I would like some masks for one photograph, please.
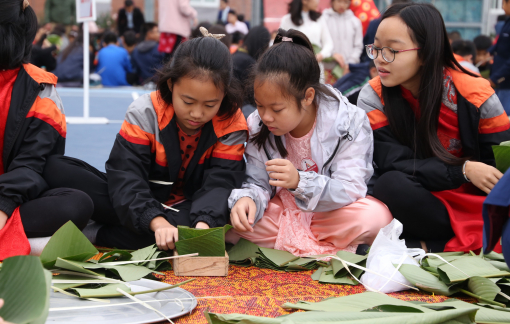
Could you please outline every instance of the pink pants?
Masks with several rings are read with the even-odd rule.
[[[380,229],[390,223],[393,218],[388,208],[381,202],[370,195],[351,204],[339,209],[328,212],[314,212],[310,227],[312,234],[319,243],[326,243],[333,246],[338,250],[343,250],[350,246],[355,246],[361,244],[366,244],[371,245]],[[279,231],[280,217],[282,217],[283,204],[278,194],[270,201],[262,219],[254,226],[254,232],[239,232],[235,230],[231,230],[227,234],[226,240],[230,242],[235,243],[242,237],[262,247],[269,248],[274,248]]]

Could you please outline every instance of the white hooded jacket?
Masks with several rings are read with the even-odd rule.
[[[312,159],[316,162],[319,172],[307,171],[299,171],[300,180],[298,186],[295,190],[289,190],[295,197],[296,204],[301,210],[311,212],[323,212],[335,210],[350,204],[366,196],[367,184],[373,173],[372,161],[373,155],[373,136],[368,117],[363,110],[353,105],[333,87],[327,86],[337,97],[320,100],[317,115],[316,126],[310,139],[311,143]],[[246,170],[247,178],[240,189],[233,190],[228,201],[230,209],[241,197],[251,197],[257,205],[256,222],[261,219],[267,207],[269,201],[281,188],[272,187],[269,183],[269,174],[266,170],[265,162],[271,159],[277,159],[281,158],[280,154],[267,143],[260,150],[250,140],[246,146],[245,155],[247,161]],[[248,117],[248,125],[250,138],[260,131],[263,124],[259,115],[257,110]],[[274,143],[274,135],[270,134],[269,140]],[[285,146],[285,139],[282,135],[282,140]]]

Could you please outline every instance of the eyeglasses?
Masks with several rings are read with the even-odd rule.
[[[416,50],[420,50],[422,48],[416,48],[404,50],[400,50],[398,51],[393,49],[389,47],[385,47],[379,48],[377,47],[373,44],[369,45],[366,45],[366,50],[367,54],[370,59],[375,60],[378,56],[380,50],[383,58],[386,62],[390,63],[394,61],[395,59],[395,54],[410,51]]]

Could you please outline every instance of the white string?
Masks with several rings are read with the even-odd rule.
[[[345,261],[345,263],[351,266],[365,271],[366,272],[374,274],[390,280],[393,282],[397,283],[404,286],[414,290],[419,291],[419,289],[400,282],[387,277],[374,271],[356,264],[352,263],[348,261],[343,260],[337,256],[331,256],[331,258],[333,258],[342,262],[342,265]]]
[[[130,261],[124,261],[106,262],[100,263],[97,265],[121,265],[135,263],[142,262],[146,262],[164,260],[179,258],[186,257],[197,256],[200,254],[198,253],[194,253],[190,254],[181,255],[173,256],[146,260]]]
[[[398,265],[395,269],[391,276],[390,277],[378,290],[378,292],[384,288],[390,281],[398,271],[407,257],[408,257],[408,255],[405,251]]]
[[[131,295],[119,288],[116,289],[116,290],[132,300],[137,302],[143,306],[151,310],[152,310],[169,321],[170,323],[174,324],[174,322],[160,311],[147,304],[141,300]]]
[[[468,277],[468,278],[471,277],[471,276],[465,273],[465,272],[451,264],[451,263],[447,261],[439,255],[432,253],[427,253],[421,256],[420,255],[419,262],[420,266],[422,263],[423,258],[426,256],[434,256],[438,258],[454,268],[458,270]]]
[[[171,185],[174,183],[172,182],[168,182],[157,180],[150,180],[148,181],[156,184],[167,185]]]
[[[180,211],[176,209],[166,205],[162,203],[161,204],[162,206],[166,208],[174,211],[178,212]]]

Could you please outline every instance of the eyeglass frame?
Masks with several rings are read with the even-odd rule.
[[[395,54],[405,52],[416,50],[420,50],[422,48],[417,48],[402,50],[395,50],[390,47],[387,47],[387,46],[379,48],[377,47],[373,44],[367,44],[369,45],[365,45],[367,56],[370,58],[368,51],[369,46],[370,46],[376,50],[376,55],[372,58],[370,59],[375,60],[378,56],[380,50],[381,52],[381,55],[382,57],[385,62],[390,63],[394,62],[396,56]],[[384,48],[388,48],[394,55],[392,61],[388,61],[384,56],[382,53],[382,51]]]

